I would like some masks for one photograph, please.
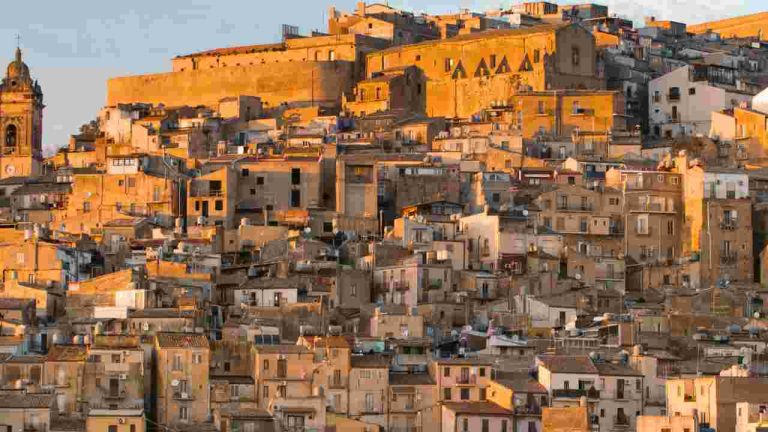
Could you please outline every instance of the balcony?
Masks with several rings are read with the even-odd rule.
[[[630,427],[630,423],[629,418],[625,415],[623,416],[614,416],[613,419],[614,428],[617,429],[627,429]]]
[[[393,289],[397,291],[407,291],[410,289],[410,285],[408,281],[393,281],[391,284]]]
[[[456,379],[456,384],[459,385],[475,385],[477,380],[475,375],[469,375],[467,376],[461,376]]]
[[[721,265],[735,265],[737,262],[738,258],[738,254],[735,252],[721,252],[720,261]]]
[[[557,389],[552,392],[554,398],[577,399],[582,398],[580,397],[585,396],[589,399],[600,399],[600,391],[593,389],[586,390],[580,389]]]
[[[174,392],[173,397],[174,399],[184,401],[191,401],[195,399],[193,395],[191,393],[185,392]]]
[[[542,410],[540,406],[536,405],[531,405],[529,406],[519,406],[514,408],[515,415],[539,416],[542,414]]]
[[[430,279],[427,283],[427,289],[432,290],[437,289],[441,289],[443,283],[442,279]]]
[[[204,190],[192,189],[190,192],[190,196],[193,197],[222,197],[225,193],[221,190]]]
[[[564,203],[560,202],[562,203],[557,203],[557,210],[562,211],[591,212],[593,207],[591,203],[573,204]]]
[[[114,391],[110,391],[106,393],[103,397],[105,400],[116,400],[123,399],[128,396],[126,390],[121,390],[116,392]]]
[[[331,389],[341,389],[346,388],[346,380],[343,378],[331,378],[328,383],[328,387]]]
[[[727,219],[720,222],[720,228],[721,230],[730,231],[736,230],[737,226],[737,223],[735,219]]]

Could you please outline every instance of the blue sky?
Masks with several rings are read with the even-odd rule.
[[[166,71],[170,69],[170,58],[176,55],[210,48],[275,41],[279,38],[280,24],[299,25],[303,33],[315,29],[325,30],[328,6],[333,5],[342,10],[353,10],[356,0],[219,0],[213,1],[191,0],[75,1],[40,0],[29,2],[13,2],[6,5],[0,17],[0,61],[11,61],[16,42],[15,34],[20,34],[26,62],[42,85],[47,105],[44,121],[44,145],[48,150],[67,144],[69,134],[76,132],[79,125],[94,118],[105,99],[106,79],[111,76]],[[637,20],[647,15],[654,15],[660,19],[673,19],[692,23],[768,9],[768,0],[603,0],[614,12]],[[464,8],[483,10],[510,4],[521,0],[390,0],[391,5],[419,12],[449,12]],[[585,1],[570,0],[560,3],[577,3]]]

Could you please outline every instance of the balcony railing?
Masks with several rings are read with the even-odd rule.
[[[173,394],[174,399],[179,400],[186,400],[190,401],[195,399],[192,393],[186,392],[174,392],[174,396]]]
[[[329,379],[328,387],[331,389],[339,389],[346,388],[346,381],[344,378],[340,378],[336,379],[333,378]]]
[[[392,282],[392,288],[397,291],[407,291],[410,289],[410,285],[408,281],[396,281]]]
[[[528,406],[519,406],[514,409],[516,415],[541,415],[542,411],[541,407],[537,405],[532,405]]]
[[[735,265],[738,259],[738,254],[735,252],[721,252],[720,260],[722,265]]]
[[[570,211],[592,211],[593,207],[591,203],[579,204],[557,203],[557,210]]]
[[[615,428],[619,428],[623,429],[625,428],[629,428],[630,424],[629,418],[626,416],[614,416],[613,420],[614,426]]]
[[[577,389],[557,389],[553,391],[553,398],[560,398],[577,399],[583,396],[585,396],[590,399],[600,399],[600,391],[592,389],[587,390]]]
[[[221,190],[202,190],[192,189],[190,192],[190,196],[193,197],[219,197],[223,196],[224,192]]]
[[[442,279],[432,279],[428,281],[427,285],[427,289],[441,289],[442,287]]]
[[[476,384],[476,376],[474,375],[471,375],[467,376],[460,376],[460,377],[456,379],[456,383],[462,385],[471,385]]]
[[[737,227],[737,223],[735,219],[727,219],[721,222],[720,223],[720,229],[723,230],[729,230],[731,231],[736,229]]]

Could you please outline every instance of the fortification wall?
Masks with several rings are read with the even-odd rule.
[[[768,40],[768,12],[764,12],[755,14],[687,26],[687,31],[692,33],[699,34],[704,33],[709,30],[718,33],[722,36],[727,38],[734,37],[755,37],[761,35],[760,39],[764,41]]]
[[[309,102],[313,100],[324,105],[339,106],[342,92],[351,92],[353,85],[353,63],[344,61],[323,62],[284,63],[277,65],[253,65],[202,70],[194,70],[112,78],[107,82],[107,105],[141,102],[158,104],[162,103],[169,106],[188,105],[204,105],[212,107],[217,106],[220,99],[230,96],[248,95],[261,97],[266,107],[273,107],[285,102]]]

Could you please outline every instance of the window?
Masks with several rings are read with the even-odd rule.
[[[87,202],[83,202],[83,212],[85,213],[89,213],[91,210],[91,203],[86,201]]]
[[[674,235],[674,221],[670,220],[667,224],[667,229],[668,235]]]
[[[537,49],[533,51],[535,52],[534,53],[533,58],[534,58],[533,62],[535,63],[539,63],[540,61],[540,51],[541,50]]]
[[[279,385],[277,388],[277,393],[278,397],[285,398],[287,395],[287,386],[285,385]]]
[[[482,368],[479,368],[479,376],[481,377],[485,377],[486,375],[486,369],[484,367],[480,367]]]
[[[265,386],[264,384],[262,394],[264,399],[268,399],[269,397],[269,388],[266,384]]]
[[[247,168],[243,168],[241,171],[241,175],[244,177],[248,177],[249,175],[249,169]]]
[[[469,430],[468,424],[468,420],[467,418],[463,418],[462,421],[462,429],[464,432],[468,432]]]
[[[301,169],[299,168],[292,168],[291,173],[291,184],[294,185],[300,185],[301,183]]]
[[[299,190],[291,190],[290,201],[291,208],[292,207],[301,207],[301,191]]]
[[[202,362],[202,354],[200,353],[193,353],[192,358],[192,363],[195,364],[201,364]]]
[[[118,186],[121,187],[124,185],[124,180],[120,179],[118,181]]]
[[[460,391],[460,399],[463,400],[469,400],[470,398],[470,389],[468,388],[461,388]]]
[[[696,89],[695,87],[691,87],[689,90],[689,95],[695,95],[696,93]]]
[[[507,432],[508,430],[508,421],[505,419],[503,419],[501,425],[501,432]]]
[[[285,359],[279,359],[277,363],[277,376],[280,378],[285,378],[287,375],[287,360]]]
[[[451,394],[451,388],[444,388],[443,391],[443,399],[446,400],[451,400],[452,395]]]
[[[172,370],[177,371],[181,371],[182,369],[182,357],[179,353],[173,356]]]
[[[578,47],[573,45],[572,50],[572,65],[575,66],[579,66],[580,60],[580,51]]]
[[[501,202],[500,201],[500,193],[493,193],[492,196],[492,202],[497,203]]]
[[[264,177],[262,176],[258,176],[256,180],[256,184],[259,185],[264,185]]]
[[[108,432],[117,432],[118,430],[118,426],[116,425],[109,425],[108,428]]]
[[[256,189],[252,188],[250,190],[250,195],[255,195],[256,193]]]
[[[444,367],[443,372],[443,376],[446,377],[450,377],[450,367]]]
[[[543,101],[538,101],[537,108],[537,113],[541,115],[544,114],[545,114],[545,102]]]
[[[496,55],[491,55],[490,58],[490,68],[495,69],[496,67]]]
[[[489,432],[489,419],[484,418],[483,420],[482,418],[481,424],[482,432]]]
[[[486,388],[480,388],[479,391],[479,400],[483,401],[486,400],[487,396],[487,392]]]
[[[131,188],[135,187],[136,183],[136,179],[132,177],[129,177],[127,180],[127,185],[130,189]]]
[[[573,101],[572,104],[572,114],[576,115],[581,113],[581,109],[580,106],[579,101]]]
[[[121,363],[121,355],[119,354],[112,354],[111,357],[111,362],[114,363]]]
[[[365,408],[366,412],[374,412],[374,394],[370,393],[366,393],[365,396]]]
[[[215,200],[215,201],[214,205],[215,211],[222,211],[223,209],[223,200]]]
[[[17,141],[17,129],[15,125],[10,125],[6,128],[5,143],[5,147],[15,148]]]
[[[184,420],[185,421],[189,419],[189,415],[188,408],[184,406],[183,405],[180,409],[179,416],[180,420]]]
[[[454,62],[453,59],[449,58],[445,58],[444,61],[444,71],[447,72],[451,72],[453,69]]]

